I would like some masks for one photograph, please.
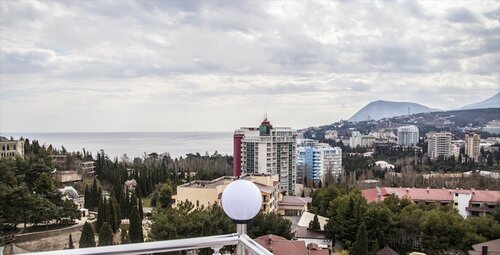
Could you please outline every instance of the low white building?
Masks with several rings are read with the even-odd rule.
[[[22,140],[10,140],[4,137],[0,137],[0,158],[11,157],[24,157],[24,141]]]
[[[372,135],[363,135],[358,131],[353,131],[349,142],[351,148],[356,148],[357,146],[364,147],[372,147],[375,140],[375,137]]]
[[[297,225],[298,225],[295,231],[295,240],[305,241],[306,246],[312,243],[317,244],[321,248],[328,248],[330,243],[328,239],[326,239],[324,232],[324,228],[328,220],[328,218],[318,215],[317,215],[320,226],[321,231],[315,231],[308,228],[310,223],[314,218],[314,214],[308,212],[304,212],[301,217]]]
[[[394,169],[395,166],[392,164],[387,163],[389,162],[383,161],[377,161],[376,160],[375,165],[383,169],[389,170]]]

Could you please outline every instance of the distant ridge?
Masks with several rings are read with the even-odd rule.
[[[497,93],[497,94],[487,99],[480,102],[478,102],[463,106],[462,108],[459,108],[459,110],[475,109],[490,108],[500,108],[500,92]]]
[[[355,114],[347,120],[356,122],[359,121],[364,121],[369,119],[374,120],[379,120],[383,118],[389,118],[404,115],[420,113],[437,111],[441,111],[438,109],[433,109],[423,105],[415,103],[409,102],[401,102],[385,101],[379,100],[370,103],[364,107]]]

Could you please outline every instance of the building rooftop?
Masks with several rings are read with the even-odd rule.
[[[392,194],[396,195],[400,198],[407,197],[414,201],[434,201],[438,202],[445,201],[453,201],[454,199],[455,193],[466,194],[471,194],[472,196],[470,202],[479,202],[496,203],[500,198],[500,191],[479,190],[451,189],[439,189],[417,188],[410,188],[378,187],[376,188],[363,190],[362,193],[365,198],[368,202],[381,201]]]
[[[474,245],[472,245],[473,250],[469,251],[469,255],[481,255],[482,253],[483,246],[489,247],[488,248],[488,253],[486,254],[500,254],[500,239],[495,239],[497,240],[493,240],[486,242],[481,243]]]
[[[300,227],[308,227],[310,222],[314,219],[314,216],[315,214],[308,212],[304,212],[301,217],[297,225]],[[321,229],[323,230],[329,218],[318,215],[317,214]]]
[[[295,231],[295,236],[296,238],[313,239],[326,239],[325,234],[321,231],[316,231],[306,228],[308,227],[299,226]]]
[[[376,255],[399,255],[399,253],[398,253],[389,247],[387,245],[386,247],[376,252]]]
[[[300,205],[302,206],[307,204],[308,203],[306,199],[301,197],[295,196],[283,196],[281,201],[280,202],[280,206],[281,204],[286,205]]]
[[[309,250],[306,246],[304,241],[298,241],[288,240],[282,237],[273,235],[266,235],[253,239],[258,243],[269,251],[276,255],[329,255],[328,250],[324,249],[325,250],[318,250],[316,246],[311,246]]]

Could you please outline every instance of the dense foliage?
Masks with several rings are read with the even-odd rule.
[[[80,217],[77,207],[72,201],[63,199],[62,195],[57,189],[51,174],[53,168],[49,150],[39,145],[37,141],[30,142],[27,138],[25,141],[25,158],[4,158],[0,159],[0,229],[7,227],[16,228],[18,224],[23,223],[25,228],[27,224],[37,225],[41,223],[49,224],[62,222],[65,219],[72,221]]]
[[[215,204],[209,207],[200,206],[196,207],[189,201],[178,203],[176,208],[164,208],[158,207],[152,218],[151,235],[152,240],[166,240],[204,236],[228,234],[236,232],[236,227],[232,220],[225,214],[222,208]],[[291,222],[274,213],[268,214],[259,213],[248,226],[248,235],[253,238],[268,234],[272,234],[281,236],[290,239],[294,236],[290,231]],[[201,250],[202,254],[211,254],[209,250]]]
[[[369,250],[368,254],[372,254],[379,249],[388,245],[402,253],[411,250],[421,250],[431,254],[440,254],[451,249],[458,254],[471,250],[471,245],[486,241],[500,238],[500,207],[496,208],[495,216],[471,217],[464,219],[459,215],[457,210],[448,205],[442,206],[431,203],[415,204],[407,199],[400,199],[394,196],[387,197],[383,202],[379,202],[367,204],[359,190],[340,187],[332,185],[315,190],[313,194],[313,211],[330,219],[325,227],[325,233],[328,239],[334,240],[347,249],[357,249],[355,243],[359,238],[360,225],[365,225],[366,244]]]
[[[106,222],[101,226],[101,227],[99,231],[99,243],[98,241],[99,246],[105,246],[112,245],[113,243],[113,239],[114,233],[111,227],[111,225]]]
[[[251,222],[248,226],[248,235],[253,238],[256,238],[265,235],[271,234],[283,237],[287,239],[293,238],[293,234],[291,231],[291,227],[292,223],[290,220],[286,219],[275,213],[264,213],[260,212]]]

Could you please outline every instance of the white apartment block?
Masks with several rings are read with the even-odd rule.
[[[439,157],[444,157],[446,158],[451,156],[453,152],[451,144],[452,136],[452,134],[448,132],[430,132],[426,134],[428,143],[428,152],[429,156],[431,159],[435,159]]]
[[[406,146],[415,146],[418,144],[419,140],[419,130],[416,126],[412,125],[408,125],[410,126],[402,126],[398,128],[397,137],[397,141],[399,145]]]
[[[291,195],[295,194],[295,189],[297,169],[297,145],[296,141],[297,135],[297,131],[287,127],[279,127],[273,128],[267,118],[261,123],[260,128],[241,128],[235,131],[234,136],[234,157],[240,156],[240,165],[235,159],[235,165],[233,169],[234,175],[238,176],[242,174],[263,174],[278,175],[281,189]]]

